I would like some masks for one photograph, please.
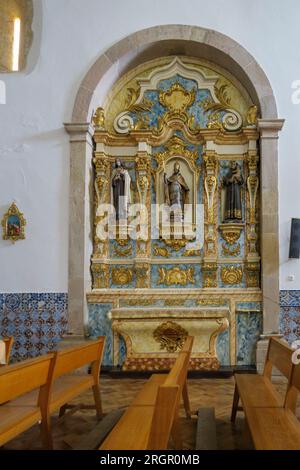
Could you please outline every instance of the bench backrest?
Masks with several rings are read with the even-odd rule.
[[[187,375],[189,362],[193,344],[194,337],[188,336],[182,348],[177,357],[175,362],[166,379],[164,385],[169,386],[179,385],[180,389],[182,389],[185,380]]]
[[[176,414],[180,397],[180,388],[178,385],[168,386],[163,384],[158,389],[154,412],[147,446],[147,450],[163,450],[167,449],[171,431]]]
[[[182,389],[187,376],[189,361],[192,349],[193,341],[193,337],[187,337],[182,349],[179,353],[177,358],[164,383],[158,389],[155,406],[147,448],[147,450],[162,450],[167,449],[170,434],[174,421],[177,417]]]
[[[13,337],[9,337],[5,338],[2,338],[2,342],[3,340],[5,344],[5,346],[6,364],[9,364],[11,351],[13,343]]]
[[[285,398],[285,402],[284,406],[290,409],[294,413],[296,412],[297,398],[300,391],[300,364],[293,364],[292,367],[291,373],[287,390]]]
[[[94,341],[88,341],[85,343],[78,346],[66,349],[61,350],[56,353],[56,362],[54,370],[54,379],[75,370],[88,364],[92,363],[92,369],[97,369],[99,373],[105,342],[105,337],[100,337]]]
[[[50,354],[33,359],[26,360],[12,365],[7,365],[0,368],[0,404],[7,402],[25,394],[26,393],[43,386],[47,387],[53,370],[55,359],[54,354]]]
[[[292,359],[293,349],[289,347],[289,345],[276,338],[270,337],[269,343],[265,365],[264,370],[264,375],[270,379],[272,374],[272,368],[275,366],[285,377],[289,379],[291,373],[292,365]]]
[[[187,352],[191,354],[194,339],[195,338],[191,336],[187,336],[180,352]]]

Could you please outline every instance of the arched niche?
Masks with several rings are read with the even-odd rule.
[[[32,26],[33,18],[33,4],[32,0],[0,0],[0,36],[0,55],[1,59],[0,64],[0,73],[17,72],[25,69],[27,62],[27,58],[32,44],[33,36]]]
[[[84,334],[88,316],[86,300],[86,294],[91,288],[90,259],[92,251],[92,228],[90,216],[92,157],[93,150],[92,139],[94,130],[91,121],[92,114],[97,107],[103,105],[108,93],[116,82],[126,73],[147,61],[165,56],[174,55],[197,57],[211,62],[230,72],[248,93],[252,102],[258,107],[260,118],[258,122],[258,129],[260,133],[260,192],[261,226],[260,236],[261,246],[261,280],[263,304],[263,326],[265,335],[278,333],[279,303],[278,183],[278,150],[277,146],[278,132],[282,127],[284,121],[277,116],[277,109],[273,91],[267,77],[256,61],[246,49],[230,38],[218,32],[194,26],[176,25],[162,25],[139,31],[121,40],[101,55],[87,73],[79,88],[74,105],[71,122],[65,125],[67,131],[70,135],[71,148],[70,195],[69,287],[69,319],[70,331],[74,334]]]

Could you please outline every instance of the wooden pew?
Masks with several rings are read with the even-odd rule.
[[[53,376],[54,380],[50,400],[50,413],[53,414],[60,408],[60,416],[63,416],[67,408],[73,408],[73,406],[68,404],[71,400],[90,388],[92,388],[94,398],[96,413],[99,420],[102,416],[102,409],[100,389],[100,371],[105,343],[105,337],[100,337],[94,341],[88,341],[82,345],[62,350],[57,352],[57,357]],[[91,374],[69,374],[75,370],[90,364],[91,364]],[[91,406],[80,405],[80,409],[89,408]]]
[[[99,419],[103,415],[102,410],[99,379],[101,364],[105,342],[105,337],[101,337],[94,341],[87,341],[80,345],[74,347],[61,350],[54,353],[56,358],[55,365],[53,372],[53,381],[49,398],[49,410],[50,416],[59,410],[59,416],[62,417],[67,409],[88,409],[92,407],[96,409],[96,414]],[[76,397],[92,387],[95,404],[94,406],[84,405],[75,406],[68,403]],[[34,391],[19,399],[19,406],[25,406],[32,405],[36,400],[38,391]],[[91,373],[79,374],[69,374],[91,363]]]
[[[13,337],[8,337],[6,338],[2,338],[2,342],[3,340],[5,344],[6,364],[7,365],[8,365],[10,360],[10,356],[13,343]],[[2,366],[4,366],[0,364],[0,368]]]
[[[178,426],[178,414],[180,402],[180,398],[187,374],[189,361],[193,342],[193,338],[188,336],[182,352],[179,352],[178,356],[171,370],[168,375],[163,376],[163,382],[161,383],[161,375],[155,374],[150,378],[134,400],[132,404],[126,411],[108,436],[101,445],[100,450],[163,450],[167,449],[169,440],[171,433],[173,438],[176,448],[182,448],[182,443],[180,433]]]
[[[242,403],[246,418],[247,426],[249,430],[254,446],[258,450],[300,450],[300,424],[295,414],[297,394],[300,389],[300,366],[293,365],[291,358],[293,350],[277,339],[271,338],[269,344],[268,352],[264,370],[264,374],[257,383],[257,389],[254,388],[255,382],[248,382],[250,385],[247,390],[247,380],[240,380],[240,375],[236,375],[236,384]],[[277,367],[288,379],[288,384],[284,404],[274,389],[271,380],[272,366]],[[237,398],[235,397],[234,407],[237,407]],[[235,418],[235,413],[233,409],[232,417]]]
[[[32,426],[42,420],[41,429],[41,434],[45,448],[51,448],[52,443],[47,403],[48,404],[55,362],[55,354],[48,354],[50,355],[24,361],[10,366],[1,367],[0,372],[0,447],[4,444]],[[36,400],[29,406],[23,406],[18,403],[18,398],[34,389],[38,389],[36,395]]]
[[[289,380],[292,367],[292,355],[294,351],[287,345],[276,338],[270,338],[263,374],[264,375],[252,374],[235,374],[235,388],[232,408],[231,421],[235,421],[237,411],[247,408],[270,406],[268,407],[283,407],[283,400],[281,396],[274,387],[271,381],[273,367],[275,367]],[[240,398],[243,406],[241,409],[238,405]]]
[[[300,423],[295,414],[297,395],[300,390],[300,365],[293,365],[290,376],[284,403],[284,407],[278,407],[276,408],[268,407],[247,409],[245,412],[247,421],[254,446],[258,450],[300,450]]]
[[[168,374],[153,374],[144,387],[142,393],[138,394],[134,401],[137,404],[154,405],[156,398],[156,394],[158,386],[164,383]],[[191,412],[187,385],[187,381],[188,365],[185,370],[185,374],[181,377],[180,390],[187,418],[190,418],[192,413]],[[193,344],[193,337],[187,337],[187,338],[182,348],[179,353],[188,353],[190,358]]]

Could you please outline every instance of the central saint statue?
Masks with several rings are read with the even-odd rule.
[[[174,212],[176,212],[179,208],[182,214],[182,219],[184,216],[184,205],[188,204],[189,194],[189,188],[185,180],[180,171],[180,165],[177,160],[174,164],[174,171],[172,175],[168,178],[165,172],[164,175],[164,187],[165,203],[171,207],[172,207],[172,211],[171,216],[174,220]]]

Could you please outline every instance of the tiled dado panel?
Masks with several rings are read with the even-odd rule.
[[[300,290],[282,290],[280,293],[280,331],[284,336],[287,341],[291,344],[296,340],[300,340]]]
[[[0,294],[0,336],[14,336],[14,341],[12,360],[19,360],[45,353],[55,347],[57,343],[67,332],[67,293],[19,293],[17,294]],[[260,313],[239,312],[237,320],[237,363],[247,365],[255,362],[255,346],[262,327]],[[280,291],[280,331],[290,344],[295,340],[300,338],[300,290]],[[97,304],[91,304],[89,308],[90,316],[89,320],[90,332],[93,335],[103,334],[107,335],[107,342],[104,360],[105,365],[112,365],[112,338],[110,320],[106,317],[111,305],[102,306]],[[218,337],[217,348],[218,356],[222,365],[227,365],[229,361],[229,341],[228,332],[224,332]],[[120,344],[121,352],[121,358],[125,358],[125,346],[122,340]],[[256,306],[249,305],[249,311]]]
[[[10,336],[14,336],[14,341],[12,353],[12,360],[16,361],[44,354],[50,350],[54,349],[59,340],[67,333],[67,293],[14,293],[12,294],[0,294],[0,337]]]

